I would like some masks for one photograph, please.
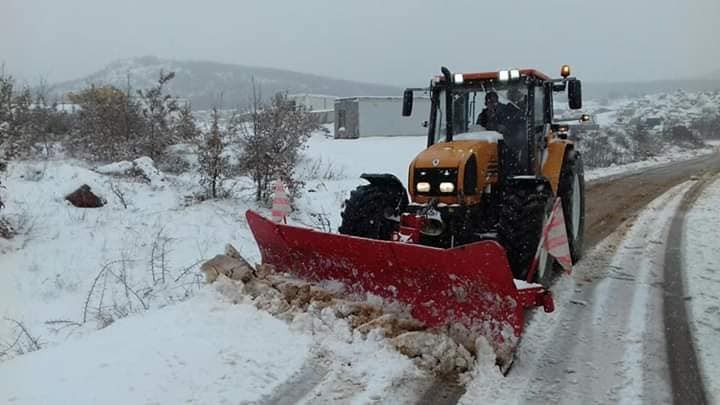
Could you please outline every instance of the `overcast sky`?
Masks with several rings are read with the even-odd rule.
[[[571,63],[577,76],[591,81],[613,81],[688,77],[720,70],[720,0],[596,0],[588,3],[578,0],[433,1],[417,0],[286,0],[282,1],[212,0],[0,0],[0,62],[4,61],[8,72],[32,82],[42,77],[52,82],[83,77],[116,59],[146,55],[178,59],[208,60],[288,69],[348,79],[402,85],[422,85],[445,64],[455,71],[481,71],[512,67],[537,67],[556,77],[561,63]]]

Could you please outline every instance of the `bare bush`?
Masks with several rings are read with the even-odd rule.
[[[163,92],[166,84],[176,76],[174,72],[165,72],[161,71],[157,82],[155,86],[149,89],[143,90],[137,90],[141,100],[142,112],[144,119],[144,130],[140,139],[140,147],[142,155],[149,156],[152,160],[157,160],[163,155],[166,148],[177,141],[174,136],[175,135],[173,126],[174,114],[179,111],[179,107],[175,98]]]
[[[6,218],[2,217],[0,217],[0,238],[8,239],[12,239],[17,233],[15,229]]]
[[[697,119],[691,123],[691,129],[698,132],[703,137],[707,139],[716,139],[720,138],[720,108],[715,111],[711,111]]]
[[[310,217],[312,218],[314,222],[313,227],[320,230],[324,232],[332,232],[333,230],[331,222],[327,213],[323,210],[322,212],[316,213],[309,213]]]
[[[167,265],[167,256],[169,253],[168,246],[174,239],[165,235],[163,225],[158,231],[153,241],[152,245],[150,261],[150,269],[154,286],[156,283],[165,283],[169,272]],[[160,274],[157,274],[158,270]]]
[[[217,198],[225,195],[223,188],[223,183],[227,178],[230,172],[229,158],[225,153],[225,146],[224,139],[229,138],[229,132],[234,131],[232,126],[221,129],[219,121],[219,116],[217,108],[213,108],[211,128],[204,132],[198,145],[200,169],[200,183],[206,191],[206,195],[210,198]]]
[[[20,157],[26,154],[31,144],[29,137],[31,131],[32,95],[30,89],[26,87],[19,91],[16,91],[14,77],[4,74],[4,69],[0,73],[0,150],[3,154],[5,159],[10,160]]]
[[[273,181],[279,176],[288,187],[291,201],[297,197],[304,184],[301,180],[296,178],[295,173],[301,150],[305,148],[311,132],[319,128],[317,121],[303,106],[288,98],[286,94],[277,93],[268,104],[261,103],[253,84],[254,92],[249,124],[240,126],[239,138],[241,169],[251,177],[255,185],[255,198],[257,202],[269,203]]]
[[[105,263],[94,279],[85,301],[82,316],[82,324],[86,323],[92,314],[99,323],[101,328],[107,326],[115,320],[126,316],[135,311],[133,304],[134,302],[139,303],[144,310],[149,309],[149,306],[138,291],[130,285],[127,276],[126,267],[129,261],[126,257],[122,259]],[[108,293],[108,282],[113,283],[118,283],[123,287],[125,302],[119,302],[113,298],[111,293]],[[121,271],[117,272],[112,268],[120,264]],[[111,303],[106,300],[111,298]]]
[[[661,150],[661,145],[656,138],[651,135],[647,128],[646,128],[640,124],[635,124],[628,129],[627,139],[629,139],[631,143],[629,148],[632,152],[635,161],[649,158],[658,154]]]
[[[161,171],[165,173],[176,174],[174,175],[185,173],[191,170],[191,164],[187,160],[180,156],[174,155],[170,155],[162,158],[157,164],[157,168]]]
[[[77,93],[69,95],[70,100],[80,106],[75,128],[72,135],[67,141],[66,148],[76,156],[92,160],[111,161],[121,159],[132,159],[141,153],[141,139],[144,129],[144,120],[140,110],[140,104],[131,97],[130,91],[124,92],[112,86],[97,87],[93,85]]]
[[[312,160],[304,173],[303,177],[309,180],[338,180],[346,177],[345,170],[343,166],[338,167],[337,165],[330,161],[325,161],[321,158]]]
[[[125,209],[129,208],[128,207],[127,201],[125,197],[125,193],[120,187],[120,186],[115,183],[111,182],[110,184],[110,188],[113,193],[118,199],[118,201],[122,204]]]
[[[680,125],[676,123],[668,123],[663,132],[663,136],[669,144],[687,148],[698,148],[703,146],[704,142],[700,134],[684,125]]]
[[[200,135],[200,131],[195,122],[194,116],[192,112],[192,108],[189,102],[179,109],[179,117],[173,129],[175,139],[180,142],[192,142]]]
[[[7,358],[16,355],[20,355],[31,352],[40,350],[43,347],[39,338],[30,333],[29,329],[21,322],[17,320],[9,318],[4,318],[5,321],[13,324],[16,330],[15,339],[11,342],[0,342],[0,359]]]
[[[91,86],[68,96],[70,100],[80,106],[72,133],[66,141],[66,148],[76,156],[93,160],[111,161],[120,160],[132,160],[140,156],[148,156],[156,161],[161,161],[168,146],[175,143],[192,139],[197,131],[192,116],[189,105],[182,109],[178,105],[176,98],[165,93],[166,84],[174,78],[174,72],[165,72],[161,71],[157,83],[149,89],[139,89],[134,94],[128,82],[128,87],[124,91],[112,86]]]
[[[586,131],[578,144],[578,146],[583,155],[583,161],[587,168],[597,168],[629,163],[634,160],[629,150],[618,146],[610,140],[626,135],[617,131],[607,130],[602,131]]]

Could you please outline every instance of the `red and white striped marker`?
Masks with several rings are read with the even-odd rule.
[[[287,223],[287,216],[291,211],[289,200],[282,180],[276,179],[272,202],[272,221],[279,223]]]
[[[530,269],[527,276],[528,283],[533,279],[538,267],[541,254],[543,249],[547,251],[549,255],[553,256],[565,271],[568,275],[572,270],[572,262],[563,211],[562,208],[561,200],[558,196],[554,202],[552,210],[548,219],[543,229],[540,241],[534,257],[531,263]]]
[[[572,261],[564,216],[560,197],[557,197],[554,203],[550,220],[544,231],[544,235],[545,248],[550,255],[554,257],[567,273],[572,272]]]

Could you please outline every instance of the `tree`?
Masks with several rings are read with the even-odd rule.
[[[229,158],[224,154],[225,148],[223,140],[224,135],[227,135],[227,130],[223,131],[220,127],[218,109],[213,107],[211,128],[207,131],[203,133],[202,139],[198,146],[199,154],[200,173],[201,175],[200,183],[206,191],[207,195],[211,198],[218,198],[222,193],[222,183],[226,179],[229,169]]]
[[[279,177],[289,188],[291,200],[297,197],[303,185],[301,181],[297,180],[294,173],[302,148],[303,150],[311,132],[319,128],[317,120],[302,106],[289,99],[286,94],[278,93],[272,98],[269,104],[260,103],[253,83],[253,95],[251,117],[250,124],[240,126],[240,135],[239,142],[241,149],[240,161],[242,170],[249,174],[255,184],[255,196],[257,201],[267,203],[271,194],[272,181]]]
[[[144,127],[144,121],[138,103],[130,98],[128,94],[112,86],[104,86],[98,87],[93,85],[77,93],[68,94],[69,99],[80,106],[75,130],[68,144],[70,150],[87,158],[95,160],[110,160],[135,158],[140,148],[142,131]]]
[[[142,112],[145,119],[146,129],[143,135],[142,144],[143,154],[155,159],[163,155],[165,148],[174,142],[173,133],[171,126],[173,120],[173,116],[179,109],[175,98],[167,94],[164,94],[164,88],[167,83],[175,77],[175,72],[170,72],[166,73],[161,70],[157,84],[152,88],[144,90],[138,90],[138,94],[142,101]]]
[[[174,128],[174,140],[182,142],[189,142],[195,140],[200,132],[196,125],[192,111],[191,105],[188,103],[179,109],[179,117]],[[216,109],[213,109],[213,114],[215,114]]]
[[[4,71],[0,71],[0,148],[4,153],[4,157],[9,160],[17,157],[26,152],[30,143],[28,137],[30,131],[32,99],[31,90],[27,87],[23,88],[17,95],[15,92],[15,81],[13,77],[9,75],[5,75]]]

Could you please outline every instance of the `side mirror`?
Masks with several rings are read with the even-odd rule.
[[[576,79],[568,80],[568,100],[570,109],[574,109],[573,110],[582,108],[582,92],[581,81]]]
[[[403,97],[402,116],[406,117],[411,116],[412,112],[413,102],[413,91],[408,89],[404,91]]]

